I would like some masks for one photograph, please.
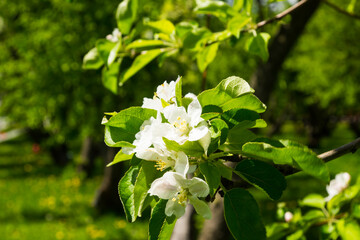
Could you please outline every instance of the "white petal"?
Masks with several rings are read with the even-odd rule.
[[[135,154],[137,158],[138,158],[150,161],[158,161],[156,160],[160,159],[160,154],[153,148],[146,148],[148,149],[140,150]]]
[[[209,187],[207,183],[203,180],[199,178],[195,177],[190,180],[191,181],[188,187],[189,191],[193,196],[200,197],[206,197],[209,193]]]
[[[158,111],[161,111],[163,109],[162,104],[160,99],[156,99],[144,98],[143,101],[143,103],[141,107],[143,108],[154,109]]]
[[[191,120],[190,125],[194,127],[202,120],[200,116],[201,116],[202,110],[202,108],[197,98],[196,98],[189,104],[188,109],[188,115],[190,116]]]
[[[201,127],[194,128],[190,131],[188,139],[190,141],[196,141],[202,138],[209,132],[209,128],[206,126],[199,126]]]
[[[211,211],[207,203],[193,196],[190,196],[189,199],[190,202],[194,207],[197,213],[203,217],[203,218],[207,219],[211,219],[212,216]]]
[[[171,172],[166,172],[162,177],[157,179],[152,183],[150,188],[148,192],[151,194],[149,195],[155,195],[163,199],[171,199],[176,196],[176,194],[180,191],[180,187],[178,183],[175,179],[173,175],[175,173]]]
[[[178,152],[175,161],[175,168],[174,166],[175,171],[185,176],[187,173],[189,169],[189,163],[187,155],[183,152]]]
[[[182,205],[180,204],[176,201],[168,200],[167,205],[166,203],[165,214],[168,216],[172,216],[173,214],[178,218],[179,218],[185,214],[185,209],[186,205]]]
[[[211,135],[209,130],[208,132],[204,137],[199,140],[200,145],[202,146],[206,155],[207,155],[207,151],[211,141]]]
[[[163,111],[164,113],[165,118],[169,121],[170,124],[174,123],[178,118],[179,116],[182,120],[183,119],[187,120],[188,118],[186,111],[184,107],[176,107],[175,105],[172,105],[165,107]]]

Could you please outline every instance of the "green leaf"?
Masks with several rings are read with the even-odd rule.
[[[224,112],[225,111],[235,108],[239,108],[251,110],[256,112],[259,113],[265,112],[266,108],[266,105],[261,102],[255,95],[251,94],[246,94],[236,98],[235,98],[229,101],[224,104],[222,104],[222,108]]]
[[[243,160],[236,165],[235,172],[236,173],[243,178],[248,182],[258,188],[264,191],[268,196],[274,200],[278,200],[281,196],[286,187],[286,181],[284,177],[277,169],[270,165],[264,162],[255,160]]]
[[[189,32],[185,35],[183,43],[183,47],[186,49],[194,49],[196,50],[200,48],[204,47],[207,41],[207,38],[211,36],[212,34],[208,29],[204,28],[196,28]]]
[[[137,213],[135,210],[135,204],[134,193],[136,181],[138,175],[140,170],[140,166],[134,166],[129,169],[122,178],[119,183],[118,189],[119,193],[120,199],[123,205],[127,220],[130,222],[134,222],[135,221],[137,217]]]
[[[238,109],[234,108],[225,112],[221,115],[221,117],[228,125],[230,129],[236,126],[240,128],[262,128],[267,126],[265,121],[261,119],[260,120],[260,115],[256,112],[246,109]]]
[[[351,220],[341,219],[337,222],[336,226],[341,237],[341,239],[346,240],[351,240],[358,239],[360,235],[360,227],[356,221],[355,220]]]
[[[160,199],[158,203],[157,203],[152,211],[151,216],[149,223],[149,240],[166,240],[170,239],[171,235],[177,219],[173,216],[174,217],[167,217],[165,214],[165,210],[166,204],[168,200],[166,200]]]
[[[200,167],[200,172],[204,175],[205,179],[209,186],[211,196],[214,196],[215,193],[220,184],[221,175],[218,169],[213,163],[209,162],[204,162],[200,164],[199,169]]]
[[[307,212],[303,217],[304,220],[308,222],[309,221],[317,221],[317,220],[325,218],[324,213],[322,210],[311,210]]]
[[[225,219],[228,227],[235,239],[242,240],[257,240],[266,239],[266,235],[265,228],[261,220],[259,209],[257,204],[255,200],[251,194],[245,190],[239,188],[235,188],[230,190],[225,193],[224,200],[224,209]]]
[[[212,112],[208,112],[210,113],[203,113],[201,116],[202,119],[206,120],[210,120],[219,116],[220,116],[220,113]]]
[[[267,33],[263,32],[254,36],[249,39],[248,40],[246,44],[246,50],[250,52],[252,54],[257,55],[265,62],[266,62],[269,56],[268,49],[268,42],[270,38],[270,35]]]
[[[196,54],[198,69],[199,67],[200,72],[204,72],[208,65],[215,59],[219,44],[220,43],[214,43],[210,45],[205,47],[205,48],[198,52],[197,56]]]
[[[165,46],[165,45],[164,41],[160,40],[148,40],[141,39],[137,40],[128,44],[126,48],[127,50],[132,49],[137,49],[142,48],[140,49],[147,48],[157,48]]]
[[[129,34],[133,23],[135,21],[137,14],[138,4],[138,0],[123,0],[118,6],[116,13],[116,18],[118,27],[121,33],[125,35]]]
[[[251,17],[245,16],[240,14],[236,14],[228,23],[227,28],[237,39],[238,37],[239,39],[241,30],[251,21]]]
[[[328,201],[327,206],[327,208],[331,211],[337,211],[337,209],[338,209],[346,203],[350,201],[359,196],[360,192],[360,186],[358,185],[354,185],[350,187],[349,187],[343,191],[336,195]]]
[[[140,131],[140,128],[144,121],[156,116],[157,113],[156,110],[151,109],[147,109],[139,107],[132,107],[121,111],[109,119],[109,121],[104,125],[109,126],[109,131],[112,139],[115,143],[120,141],[133,142],[135,138],[135,134]]]
[[[309,195],[305,197],[301,202],[300,200],[300,206],[304,206],[313,207],[317,208],[322,209],[325,207],[325,202],[324,197],[318,194],[309,194]]]
[[[122,63],[118,62],[115,62],[108,67],[104,67],[102,73],[102,82],[105,87],[109,90],[115,94],[117,94],[118,90],[118,80],[120,65]]]
[[[175,95],[177,106],[182,106],[182,77],[180,77],[178,81],[177,83],[176,81],[175,91]]]
[[[124,73],[120,83],[121,84],[125,83],[125,82],[143,68],[154,59],[162,53],[163,53],[163,50],[161,49],[153,49],[155,50],[151,50],[147,51],[136,57],[134,61],[130,67]]]
[[[141,216],[142,207],[143,205],[152,181],[158,177],[160,172],[156,170],[153,162],[142,161],[142,165],[133,166],[127,171],[119,183],[119,195],[125,210],[126,215],[128,222],[133,222],[136,220],[137,216]]]
[[[85,55],[83,59],[83,63],[82,68],[85,69],[99,69],[104,63],[102,59],[101,59],[98,51],[96,47],[94,48],[93,48]]]
[[[221,160],[217,160],[219,161],[214,162],[215,166],[219,169],[218,170],[223,178],[225,178],[231,181],[232,179],[232,175],[233,169],[225,165],[224,164]]]
[[[195,12],[199,14],[209,14],[213,15],[217,17],[222,21],[226,21],[228,17],[232,16],[235,12],[234,11],[227,3],[220,1],[205,1],[207,2],[203,2],[194,9]]]
[[[322,160],[317,157],[317,155],[305,146],[293,143],[289,146],[285,146],[278,142],[279,145],[275,146],[269,142],[270,143],[258,142],[250,142],[245,144],[242,148],[243,154],[254,158],[273,161],[276,164],[288,164],[300,169],[307,173],[324,181],[327,182],[329,181],[329,173],[327,168],[325,164]]]
[[[178,151],[182,151],[188,155],[198,157],[203,155],[204,154],[204,150],[203,148],[198,141],[187,141],[181,145],[175,141],[167,139],[164,136],[163,139],[164,143],[165,141],[166,146],[169,150]]]
[[[163,33],[170,35],[175,29],[175,27],[172,22],[168,21],[170,20],[163,19],[158,21],[152,21],[144,23],[146,24],[146,25],[151,27],[157,31]]]
[[[109,56],[107,60],[107,63],[109,67],[115,60],[117,56],[117,54],[121,46],[121,42],[118,42],[112,49],[109,54]]]
[[[227,140],[221,148],[222,150],[226,152],[237,153],[241,153],[242,151],[242,146],[246,143],[256,139],[256,135],[250,131],[249,130],[235,127],[229,131]]]
[[[107,63],[108,61],[109,55],[112,49],[115,47],[116,43],[109,41],[105,39],[101,39],[96,42],[96,48],[101,59],[104,63]]]
[[[207,90],[203,92],[198,95],[198,99],[202,107],[204,107],[207,105],[214,105],[222,108],[225,104],[226,105],[231,101],[243,95],[248,94],[254,92],[246,81],[236,76],[232,76],[225,79],[220,82],[215,88]]]
[[[117,131],[118,129],[109,126],[105,126],[105,132],[104,136],[105,136],[104,140],[106,145],[110,147],[130,147],[134,148],[135,146],[128,142],[119,140],[118,137]]]
[[[208,154],[210,154],[214,152],[218,149],[219,145],[222,145],[226,140],[228,133],[229,129],[227,123],[220,119],[214,119],[210,121],[210,126],[211,140],[210,144],[208,148]]]
[[[129,160],[131,160],[134,154],[134,153],[130,155],[123,153],[121,149],[116,155],[111,163],[107,164],[107,167],[111,166],[117,163]]]

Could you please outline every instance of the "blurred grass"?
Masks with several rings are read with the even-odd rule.
[[[97,176],[91,179],[82,180],[76,172],[74,165],[62,170],[53,166],[47,155],[41,152],[37,154],[32,152],[32,144],[25,141],[18,141],[0,144],[0,233],[1,239],[40,239],[147,239],[147,222],[128,223],[123,216],[119,216],[115,214],[99,215],[91,206],[91,202],[97,189],[102,181],[101,176]]]

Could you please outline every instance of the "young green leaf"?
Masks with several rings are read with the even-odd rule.
[[[247,41],[246,46],[246,50],[250,52],[251,54],[258,55],[265,63],[269,57],[268,48],[268,42],[270,38],[270,35],[267,33],[263,32],[253,36]]]
[[[107,60],[107,65],[110,66],[115,60],[117,56],[117,54],[121,46],[121,42],[117,42],[116,44],[111,50],[109,54],[109,56]]]
[[[151,109],[147,109],[139,107],[132,107],[121,111],[109,119],[109,121],[104,125],[109,126],[108,130],[112,140],[115,143],[120,141],[133,142],[135,138],[135,134],[140,131],[140,128],[144,121],[150,119],[150,117],[155,117],[157,113],[156,110]]]
[[[211,138],[211,142],[208,149],[208,155],[214,152],[218,149],[219,145],[222,145],[226,140],[228,134],[229,128],[227,124],[223,120],[219,119],[214,119],[210,121],[210,128]]]
[[[204,150],[200,143],[197,141],[187,141],[181,145],[175,141],[167,139],[163,137],[164,143],[165,141],[166,146],[169,150],[178,151],[182,151],[191,156],[196,156],[198,157],[203,155],[204,154]]]
[[[201,2],[194,10],[196,13],[201,14],[210,14],[215,16],[219,18],[220,20],[225,22],[229,17],[235,14],[235,12],[227,3],[220,1],[204,1],[206,2]]]
[[[251,194],[245,190],[239,188],[235,188],[230,190],[225,193],[224,200],[224,209],[225,219],[228,227],[234,238],[238,240],[259,240],[266,239],[266,235],[265,228],[261,220],[259,209],[257,204],[255,200]]]
[[[182,106],[182,77],[179,77],[179,79],[176,83],[175,90],[175,95],[177,106]]]
[[[104,67],[102,73],[102,82],[104,86],[105,87],[115,94],[117,94],[118,90],[118,80],[120,65],[122,63],[118,62],[115,62],[108,67]]]
[[[131,27],[137,16],[138,2],[138,0],[123,0],[118,6],[116,13],[116,18],[118,27],[121,33],[126,35],[130,33]]]
[[[101,59],[98,51],[96,47],[94,48],[93,48],[85,55],[83,59],[83,63],[82,68],[85,69],[99,69],[104,63],[102,59]]]
[[[200,71],[200,72],[204,72],[208,65],[215,59],[219,44],[220,43],[214,43],[210,45],[205,47],[205,48],[198,52],[196,56],[197,60],[197,64]]]
[[[115,47],[116,43],[109,41],[105,39],[101,39],[96,42],[96,48],[101,59],[104,63],[107,63],[108,61],[109,55],[112,49]]]
[[[105,130],[104,139],[106,145],[110,147],[127,147],[134,148],[135,146],[128,142],[124,141],[121,140],[121,138],[119,139],[118,129],[113,127],[107,126],[105,126]]]
[[[149,26],[159,32],[169,35],[175,30],[175,25],[174,27],[173,23],[168,20],[164,19],[158,21],[154,21],[146,22],[145,25]]]
[[[257,113],[261,113],[265,112],[266,108],[266,105],[261,102],[254,94],[246,94],[236,98],[235,98],[229,101],[224,104],[222,104],[221,108],[225,111],[235,108],[239,108],[246,109],[257,112]]]
[[[226,78],[220,82],[215,88],[207,90],[203,92],[198,95],[198,99],[201,105],[201,106],[212,105],[218,106],[222,108],[223,106],[227,104],[234,99],[239,98],[240,96],[254,92],[254,91],[245,80],[235,76]]]
[[[223,151],[227,152],[236,153],[241,153],[242,151],[242,146],[246,143],[252,141],[256,139],[256,135],[250,131],[249,130],[235,127],[229,130],[228,137],[225,143],[220,147]]]
[[[168,218],[165,214],[165,208],[168,200],[166,200],[160,199],[158,203],[155,206],[152,211],[151,216],[149,223],[149,240],[166,240],[170,239],[171,235],[177,219],[173,216]]]
[[[204,162],[200,164],[199,169],[200,167],[200,172],[204,175],[205,179],[209,186],[211,196],[214,196],[215,193],[220,184],[221,176],[221,175],[218,169],[213,163],[209,162]]]
[[[238,37],[239,39],[241,30],[251,21],[251,17],[245,16],[241,14],[236,14],[228,23],[227,28],[237,39]]]
[[[162,53],[163,53],[163,50],[161,49],[153,49],[155,50],[151,50],[147,51],[140,55],[136,57],[134,61],[130,67],[124,72],[121,79],[120,84],[123,84],[130,78],[143,68],[154,59]]]
[[[157,48],[164,47],[165,45],[164,41],[160,40],[152,40],[140,39],[135,41],[134,41],[127,45],[126,48],[127,50],[132,49],[136,49]]]
[[[130,155],[126,154],[123,153],[121,149],[116,155],[111,163],[107,164],[107,167],[111,166],[117,163],[125,161],[130,160],[133,158],[134,153]]]
[[[304,206],[313,207],[317,208],[322,209],[325,207],[325,201],[324,197],[318,194],[309,194],[301,201],[300,202],[300,206]]]
[[[256,160],[243,160],[236,165],[235,171],[239,176],[243,178],[248,182],[258,188],[264,191],[268,196],[274,200],[278,200],[281,196],[286,187],[286,181],[284,177],[277,169],[270,165],[264,162]]]

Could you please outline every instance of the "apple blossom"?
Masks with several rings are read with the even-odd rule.
[[[205,218],[210,219],[211,217],[211,212],[209,206],[203,201],[198,198],[201,197],[206,197],[209,193],[209,187],[207,183],[203,180],[199,178],[195,177],[191,179],[186,179],[182,174],[174,172],[166,172],[162,177],[155,180],[151,185],[149,191],[150,195],[155,195],[162,199],[168,199],[165,210],[165,215],[170,216],[174,215],[179,219],[185,212],[185,207],[188,202],[193,205],[197,213]]]
[[[178,81],[180,81],[180,77],[178,77],[176,81],[172,81],[169,83],[165,82],[157,87],[157,91],[154,94],[154,95],[153,99],[148,98],[144,98],[142,107],[145,108],[154,109],[158,111],[162,111],[164,107],[164,102],[167,106],[167,104],[176,104],[175,97],[175,88]]]
[[[331,180],[329,184],[329,185],[326,186],[326,189],[329,195],[329,196],[325,198],[325,201],[328,201],[341,192],[348,187],[351,177],[349,173],[345,172],[344,173],[340,173],[335,176],[335,179]]]
[[[118,42],[121,37],[121,33],[118,28],[115,28],[112,33],[112,34],[107,35],[106,38],[108,40],[112,42]]]
[[[164,108],[163,112],[165,117],[169,122],[175,129],[174,133],[167,139],[174,140],[180,144],[182,144],[186,141],[199,141],[206,153],[211,140],[210,132],[208,126],[207,122],[201,118],[202,108],[197,98],[195,97],[188,107],[187,111],[183,106],[179,107],[175,105],[171,105]]]

